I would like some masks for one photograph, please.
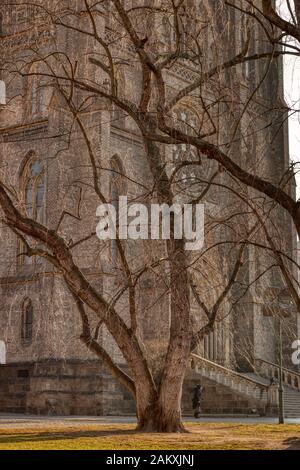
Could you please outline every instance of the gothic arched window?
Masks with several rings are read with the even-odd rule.
[[[176,177],[174,181],[179,185],[180,189],[190,196],[193,197],[202,192],[212,174],[214,163],[210,161],[196,149],[194,145],[188,140],[184,143],[179,143],[173,146],[172,159],[172,164],[171,168],[176,171]],[[175,108],[172,114],[172,123],[173,127],[179,130],[186,135],[191,137],[208,134],[209,126],[208,120],[205,120],[205,115],[204,111],[199,112],[187,105],[183,105]],[[182,163],[187,163],[183,167]]]
[[[33,333],[33,307],[31,299],[27,298],[23,301],[22,310],[22,315],[21,334],[21,338],[23,341],[28,343],[32,341]]]
[[[41,117],[44,113],[46,109],[45,99],[44,92],[45,88],[45,84],[42,79],[41,74],[41,70],[36,63],[29,69],[28,84],[28,113],[31,119],[35,119]]]
[[[32,155],[28,160],[24,168],[21,180],[21,186],[24,209],[26,216],[40,223],[44,223],[45,215],[44,207],[45,195],[45,170],[43,161],[34,155]],[[21,243],[20,250],[22,264],[30,265],[38,263],[39,257],[29,257],[25,255],[26,249],[24,243]],[[33,248],[37,246],[37,242],[35,240],[28,238],[28,244]]]
[[[120,99],[124,99],[126,96],[126,82],[124,70],[120,67],[117,67],[115,73],[115,82],[117,94]],[[118,106],[116,104],[112,104],[112,125],[123,128],[125,125],[126,112]]]
[[[200,128],[199,120],[198,116],[187,108],[178,108],[174,110],[173,117],[174,127],[188,135],[196,135]],[[190,162],[195,161],[195,163],[202,162],[195,148],[188,143],[174,145],[173,151],[173,162],[175,166],[183,162]],[[180,171],[180,181],[186,185],[191,186],[195,184],[195,180],[197,176],[196,170],[198,166],[187,166]]]
[[[30,90],[30,114],[32,118],[35,118],[39,116],[41,111],[41,99],[42,101],[41,94],[41,90],[38,81],[37,77],[32,77],[31,81]]]
[[[126,187],[124,180],[125,175],[124,171],[123,166],[119,157],[116,154],[111,160],[111,169],[110,192],[111,203],[114,207],[116,212],[116,219],[118,225],[119,217],[119,197],[125,195]],[[118,250],[116,240],[111,240],[111,252],[112,266],[116,269],[118,262]]]
[[[27,216],[41,223],[43,222],[44,216],[44,211],[45,181],[45,175],[43,162],[37,158],[32,158],[26,166],[23,178],[24,184],[24,192],[25,208]]]

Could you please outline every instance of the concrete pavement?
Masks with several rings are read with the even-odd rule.
[[[27,415],[5,414],[0,414],[0,428],[19,428],[34,427],[57,426],[88,426],[106,424],[128,424],[137,422],[135,416],[75,416],[39,416]],[[197,420],[192,417],[184,417],[184,422],[213,423],[228,423],[251,424],[276,424],[279,420],[276,418],[263,417],[231,416],[204,416]],[[286,424],[300,424],[300,419],[291,419],[286,420]]]

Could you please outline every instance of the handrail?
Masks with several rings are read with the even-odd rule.
[[[280,368],[279,365],[273,363],[264,359],[256,358],[255,361],[260,367],[260,373],[268,376],[266,377],[272,378],[276,377],[278,380],[278,376]],[[283,382],[286,386],[290,387],[295,390],[300,391],[300,375],[298,372],[282,367],[283,375]]]
[[[196,358],[195,359],[205,363],[212,367],[221,371],[229,375],[231,375],[243,380],[243,381],[248,382],[257,386],[262,389],[267,390],[268,390],[269,386],[261,383],[262,382],[256,381],[257,380],[245,376],[237,372],[227,368],[200,356],[195,354],[191,354],[192,358]]]
[[[279,369],[279,365],[271,362],[264,359],[258,358],[257,359],[256,357],[255,362],[262,362],[270,365],[278,369]],[[294,375],[298,376],[300,379],[300,373],[297,372],[293,370],[283,367],[282,366],[282,370]]]
[[[243,375],[200,356],[196,354],[191,354],[192,363],[194,361],[196,372],[197,362],[199,363],[199,367],[203,367],[208,369],[208,373],[204,370],[199,371],[202,375],[214,380],[223,385],[227,386],[241,394],[245,395],[256,402],[257,402],[259,410],[264,410],[263,413],[267,413],[272,407],[277,407],[278,401],[278,390],[276,386],[264,384],[252,378]],[[216,374],[217,376],[213,377],[212,373]]]

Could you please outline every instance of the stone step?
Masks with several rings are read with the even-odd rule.
[[[300,418],[300,392],[286,386],[284,388],[284,394],[285,416],[288,418]],[[222,377],[222,373],[218,374],[209,374],[209,371],[207,370],[205,375],[212,380],[221,385],[225,385],[234,391],[234,388],[226,376]],[[256,383],[264,385],[270,385],[270,379],[263,377],[259,376],[254,373],[245,373],[239,374],[246,378],[254,380]],[[256,399],[262,403],[266,403],[266,392],[261,395],[258,390],[255,394],[252,394]],[[250,394],[246,387],[239,387],[241,388],[237,391],[243,394]]]
[[[284,401],[285,417],[288,418],[296,418],[294,419],[300,418],[300,392],[291,388],[284,386]],[[268,384],[269,380],[264,378],[263,378],[253,373],[251,374],[246,374],[246,376],[248,376],[256,380],[263,381]]]

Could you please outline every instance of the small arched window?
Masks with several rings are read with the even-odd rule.
[[[29,343],[32,341],[33,333],[33,307],[31,299],[27,298],[26,298],[23,303],[22,308],[22,317],[21,334],[21,338],[24,342]]]

